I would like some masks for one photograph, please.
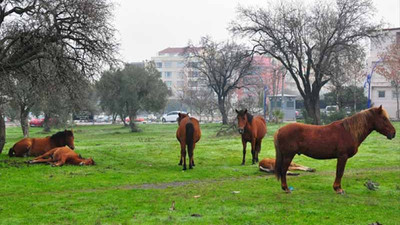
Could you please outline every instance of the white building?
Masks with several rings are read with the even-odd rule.
[[[382,63],[383,59],[380,58],[380,54],[386,51],[387,47],[394,43],[400,44],[400,28],[393,28],[389,29],[384,29],[383,32],[387,34],[382,42],[372,41],[370,48],[370,55],[367,61],[367,73],[372,74],[371,79],[371,86],[369,92],[370,97],[372,105],[377,106],[381,105],[388,111],[390,118],[395,118],[397,109],[395,89],[388,80],[376,72],[374,68],[378,65]],[[368,95],[368,89],[367,92]]]

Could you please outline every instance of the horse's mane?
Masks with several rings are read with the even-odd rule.
[[[361,136],[365,134],[366,133],[368,128],[366,125],[371,117],[372,117],[372,113],[373,113],[371,109],[367,109],[353,115],[353,116],[345,118],[342,121],[343,124],[345,129],[350,133],[355,140],[360,140]]]
[[[248,122],[251,124],[253,119],[253,115],[251,115],[251,114],[247,112],[247,114],[246,112]]]
[[[53,134],[50,138],[50,139],[55,140],[57,140],[62,139],[69,136],[73,136],[73,135],[72,131],[64,130],[66,131],[62,131],[55,133],[57,134]]]

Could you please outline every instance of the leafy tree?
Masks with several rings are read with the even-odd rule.
[[[251,72],[253,68],[253,56],[250,51],[246,50],[245,47],[234,42],[215,42],[207,37],[202,37],[199,48],[192,45],[194,44],[189,44],[187,55],[187,67],[199,72],[200,76],[204,78],[208,86],[213,90],[216,95],[219,110],[222,116],[222,124],[228,124],[228,97],[234,90],[241,87],[240,80]]]
[[[336,91],[332,91],[324,95],[324,98],[327,105],[338,105],[340,109],[342,109],[346,107],[351,108],[355,111],[359,111],[360,110],[365,109],[367,102],[367,98],[364,94],[364,90],[362,87],[358,87],[352,85],[350,86],[343,87],[341,91],[337,97],[337,95]],[[356,108],[354,109],[353,107],[355,104]],[[356,98],[353,97],[356,96]]]
[[[166,104],[169,91],[166,85],[162,82],[160,73],[156,68],[154,62],[146,62],[144,66],[140,66],[132,64],[126,64],[122,70],[105,72],[97,85],[100,98],[100,103],[102,107],[117,112],[121,109],[129,118],[129,125],[132,132],[138,131],[134,121],[139,111],[143,111],[156,112],[162,110]],[[107,94],[110,93],[118,104],[114,104]],[[110,90],[107,88],[115,88],[115,90]]]
[[[330,73],[335,69],[332,62],[338,58],[338,54],[349,53],[360,49],[361,41],[365,38],[378,36],[379,32],[373,32],[380,29],[381,25],[373,22],[373,8],[371,0],[337,0],[333,4],[329,1],[317,1],[310,5],[301,4],[291,1],[283,1],[276,5],[269,5],[267,9],[251,8],[239,8],[239,15],[238,22],[233,22],[231,29],[234,33],[249,37],[254,46],[255,52],[272,56],[282,64],[294,80],[300,93],[304,100],[304,104],[308,113],[313,119],[313,124],[320,124],[319,94],[322,87],[330,81]]]
[[[32,62],[37,63],[41,59],[47,59],[55,65],[57,70],[66,65],[79,69],[81,76],[91,76],[97,73],[105,63],[115,63],[114,56],[117,46],[114,36],[114,29],[110,22],[112,5],[106,0],[34,0],[30,1],[12,0],[0,1],[0,26],[1,30],[0,37],[0,81],[6,80],[8,76],[13,76],[24,66]],[[10,99],[2,97],[0,104],[0,152],[3,150],[5,140],[4,107],[1,107]],[[8,96],[4,92],[7,82],[0,82],[0,96]],[[61,77],[61,79],[69,80],[69,77]],[[42,78],[38,74],[37,81]]]
[[[396,102],[397,106],[396,117],[398,119],[400,119],[399,99],[400,95],[400,43],[396,43],[389,46],[386,52],[380,53],[380,57],[384,59],[383,63],[380,65],[378,65],[376,71],[387,79],[395,89]]]

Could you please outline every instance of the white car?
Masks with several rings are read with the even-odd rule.
[[[176,122],[179,116],[178,117],[178,113],[185,113],[186,115],[186,112],[180,111],[172,111],[168,113],[163,115],[161,118],[162,122]]]

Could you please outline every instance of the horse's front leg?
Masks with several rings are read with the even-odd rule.
[[[252,160],[252,164],[255,164],[256,160],[256,139],[254,138],[252,138],[251,142],[251,146]]]
[[[256,142],[255,159],[257,163],[258,161],[259,163],[259,159],[258,156],[261,150],[261,143],[262,139],[261,139]]]
[[[342,156],[338,158],[337,162],[337,166],[336,177],[333,185],[333,189],[335,190],[337,194],[344,194],[344,190],[341,187],[341,179],[344,173],[345,166],[348,158],[347,156]]]
[[[246,149],[247,143],[242,137],[243,152],[242,164],[240,165],[245,165],[245,161]]]

